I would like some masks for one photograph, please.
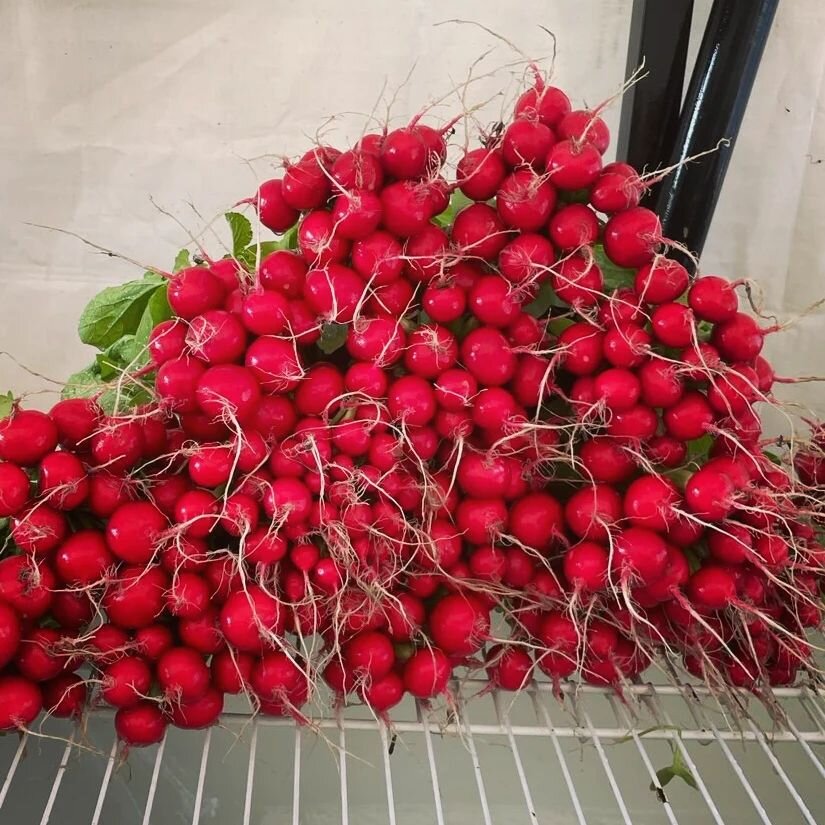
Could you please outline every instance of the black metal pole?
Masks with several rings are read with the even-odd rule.
[[[679,129],[669,164],[677,164],[705,150],[712,149],[724,138],[730,143],[696,161],[681,165],[662,182],[655,207],[662,220],[664,236],[685,244],[696,255],[701,253],[730,159],[779,0],[714,0],[700,49],[683,105]]]
[[[629,88],[623,97],[620,126],[617,143],[617,158],[628,162],[638,169],[659,167],[670,158],[678,128],[690,31],[694,4],[691,0],[634,0],[628,48],[626,77],[630,77],[644,62],[645,77]]]

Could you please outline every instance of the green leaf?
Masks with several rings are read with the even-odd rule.
[[[688,442],[687,461],[694,461],[703,464],[708,455],[710,450],[713,445],[713,437],[709,434]]]
[[[232,252],[234,257],[240,257],[252,241],[254,236],[252,226],[250,222],[244,215],[234,212],[227,212],[225,217],[230,227],[232,234]]]
[[[675,775],[671,767],[667,766],[656,771],[656,775],[658,782],[658,788],[655,782],[651,782],[649,787],[651,791],[656,791],[660,788],[664,788],[674,777]]]
[[[101,377],[99,370],[98,365],[95,363],[71,375],[67,380],[61,393],[61,397],[65,399],[83,397],[89,397],[95,395],[105,389],[106,386]]]
[[[103,350],[110,346],[127,334],[134,334],[137,330],[149,300],[160,284],[164,283],[163,278],[153,273],[148,273],[143,279],[104,289],[88,303],[81,316],[78,327],[79,335],[82,342]]]
[[[334,322],[330,322],[324,326],[318,343],[318,347],[324,354],[330,354],[336,351],[343,346],[346,340],[348,329],[347,325]]]
[[[192,265],[191,261],[189,249],[181,249],[176,256],[173,266],[173,272],[177,272]]]
[[[674,748],[673,761],[671,768],[673,775],[678,777],[695,790],[698,790],[698,784],[690,769],[683,760],[682,754],[680,748]]]
[[[166,284],[160,284],[150,297],[145,308],[139,324],[135,333],[135,340],[142,346],[148,344],[150,333],[159,323],[172,318],[172,312],[167,298],[168,289]]]
[[[14,397],[11,391],[4,394],[0,394],[0,419],[5,418],[11,414],[14,404]]]
[[[96,364],[101,378],[105,381],[119,376],[129,367],[133,368],[138,365],[137,360],[146,346],[137,341],[136,336],[131,334],[124,336],[104,351],[96,356]]]
[[[617,266],[607,257],[602,244],[594,244],[592,250],[595,261],[601,269],[603,275],[605,288],[609,290],[613,290],[623,287],[632,287],[635,279],[635,271]]]
[[[575,320],[569,317],[556,317],[549,320],[547,324],[547,330],[552,334],[556,336],[560,335],[563,331],[574,324]]]
[[[545,282],[541,286],[535,299],[523,309],[533,317],[539,318],[548,313],[551,307],[568,307],[565,303],[561,302],[549,284]]]

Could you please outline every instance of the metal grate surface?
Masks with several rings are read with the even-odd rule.
[[[113,738],[110,713],[92,713],[82,726],[50,722],[37,732],[53,737],[6,735],[0,743],[0,822],[117,825],[160,823],[343,823],[347,825],[436,823],[440,825],[511,823],[769,823],[824,822],[825,692],[807,688],[778,689],[769,703],[741,695],[747,715],[733,709],[734,700],[713,697],[704,687],[633,685],[622,698],[599,688],[565,685],[563,698],[555,698],[549,684],[537,684],[517,696],[495,692],[469,698],[483,689],[483,683],[470,681],[456,688],[457,704],[428,709],[410,702],[396,709],[391,729],[373,719],[364,707],[345,708],[331,717],[318,716],[309,726],[297,726],[290,720],[250,716],[242,706],[228,709],[219,728],[195,732],[172,730],[158,747],[132,751],[125,760]],[[674,763],[674,752],[695,788],[679,777],[658,788],[657,771]]]

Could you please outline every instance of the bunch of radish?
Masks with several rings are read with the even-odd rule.
[[[317,145],[245,201],[280,242],[259,242],[219,260],[203,259],[131,291],[161,296],[162,311],[105,348],[98,365],[129,349],[128,361],[107,384],[72,393],[46,413],[14,407],[0,426],[0,518],[5,518],[0,566],[0,728],[29,728],[41,711],[65,717],[103,703],[116,708],[116,732],[131,746],[158,742],[168,724],[197,729],[217,722],[226,694],[247,694],[257,712],[301,717],[322,679],[341,700],[362,701],[381,717],[408,694],[425,701],[449,692],[454,675],[481,673],[500,689],[523,689],[539,674],[620,687],[659,657],[717,686],[761,689],[792,682],[811,664],[806,629],[820,626],[823,562],[810,486],[824,472],[766,452],[756,404],[772,401],[773,370],[761,354],[767,329],[739,307],[736,282],[690,274],[653,212],[641,205],[647,182],[627,163],[602,164],[610,136],[597,111],[573,110],[566,94],[538,78],[517,100],[512,120],[447,163],[449,129],[420,122],[364,137],[346,151]]]

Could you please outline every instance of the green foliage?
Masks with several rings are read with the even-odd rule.
[[[0,419],[7,417],[12,411],[14,403],[14,397],[11,391],[4,394],[0,394]]]
[[[620,267],[615,264],[607,257],[602,244],[598,243],[593,245],[593,255],[595,261],[602,271],[606,290],[613,290],[624,287],[632,287],[635,279],[635,270]]]
[[[346,340],[348,331],[348,326],[340,323],[330,322],[323,327],[318,344],[319,349],[324,353],[329,355],[341,348],[344,344]]]
[[[658,784],[651,782],[650,789],[664,796],[662,789],[674,778],[680,778],[693,789],[697,790],[698,786],[695,778],[687,765],[683,759],[681,749],[672,745],[673,751],[673,759],[671,765],[661,768],[656,773]]]
[[[534,300],[524,307],[524,311],[534,317],[539,318],[547,314],[552,307],[562,307],[567,308],[567,305],[559,299],[549,283],[545,282],[541,286]]]
[[[434,221],[442,228],[447,228],[451,226],[457,213],[467,206],[474,202],[457,190],[452,193],[448,207],[444,212],[435,217]]]
[[[241,259],[245,252],[248,246],[252,243],[254,235],[251,223],[245,216],[235,212],[227,212],[225,216],[230,228],[232,235],[232,253],[235,258]]]
[[[173,272],[177,272],[192,265],[189,249],[181,249],[176,256],[173,267]]]

